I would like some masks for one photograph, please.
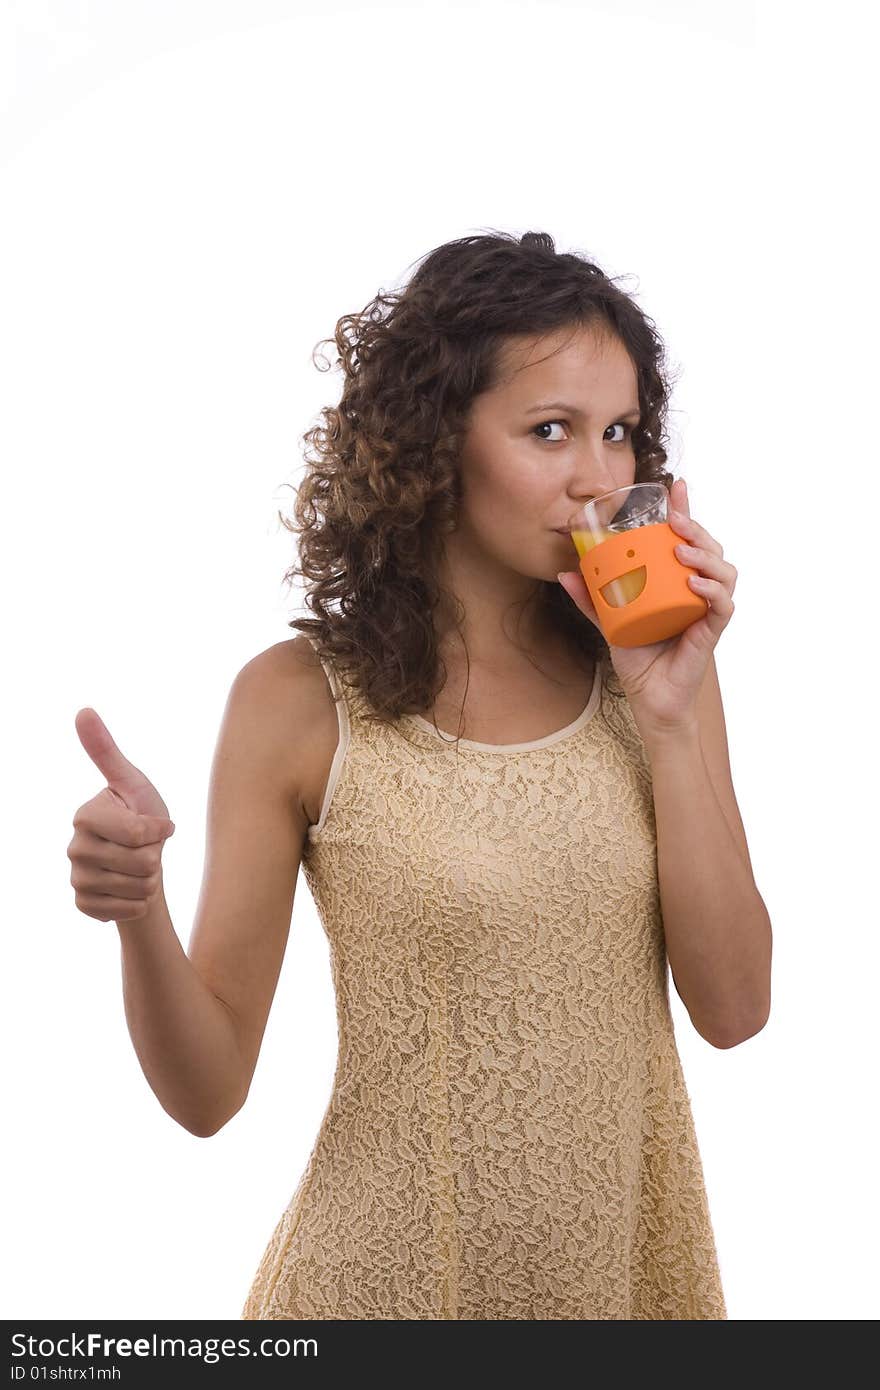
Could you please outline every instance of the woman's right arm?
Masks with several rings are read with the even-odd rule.
[[[121,944],[124,1003],[130,1035],[145,1076],[164,1109],[188,1131],[202,1138],[214,1134],[245,1104],[288,939],[297,877],[308,824],[298,777],[297,736],[308,742],[310,721],[315,711],[315,681],[300,671],[291,651],[295,638],[260,653],[237,674],[228,697],[213,762],[208,800],[207,849],[201,891],[188,951],[184,951],[168,913],[161,873],[164,803],[156,790],[123,756],[98,718],[76,726],[85,747],[108,780],[108,787],[76,813],[74,839],[68,849],[79,909],[102,920],[116,919]]]
[[[162,885],[143,917],[117,923],[121,946],[124,1005],[129,1034],[148,1084],[167,1113],[192,1134],[203,1138],[213,1134],[241,1107],[244,1066],[232,1018],[223,1003],[206,985],[186,955],[172,923]]]

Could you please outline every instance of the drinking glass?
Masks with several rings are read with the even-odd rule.
[[[678,559],[673,548],[681,539],[668,523],[669,494],[664,484],[651,482],[615,489],[588,502],[569,518],[568,528],[579,557],[579,566],[592,600],[603,635],[609,644],[628,648],[658,642],[677,635],[708,611],[708,602],[689,587],[688,576],[700,572]]]

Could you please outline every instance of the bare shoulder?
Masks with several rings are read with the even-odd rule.
[[[308,824],[316,824],[338,737],[338,723],[334,698],[321,662],[305,634],[298,634],[292,638],[281,641],[260,652],[245,665],[237,679],[248,683],[264,718],[269,716],[280,763],[289,779],[291,792],[301,804]]]

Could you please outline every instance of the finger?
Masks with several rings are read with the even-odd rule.
[[[72,875],[72,883],[77,892],[87,893],[89,897],[98,898],[104,897],[132,901],[143,900],[154,889],[158,876],[158,871],[142,876],[130,875],[104,869],[90,869],[88,875],[89,880],[88,888],[78,888]]]
[[[685,480],[680,478],[675,480],[670,490],[670,506],[685,516],[690,516],[689,502]]]
[[[106,840],[81,826],[78,827],[75,859],[88,866],[139,878],[148,877],[154,873],[161,856],[161,851],[157,851],[155,843],[131,848]]]
[[[676,542],[674,549],[677,556],[685,563],[697,569],[704,569],[711,577],[722,579],[732,567],[715,553],[702,547],[689,542]]]
[[[108,788],[88,803],[88,813],[83,817],[78,811],[73,821],[74,829],[82,828],[109,842],[132,848],[155,843],[172,833],[170,822],[163,817],[144,815],[132,811],[120,803]]]
[[[683,563],[706,574],[710,578],[716,579],[726,585],[732,594],[738,576],[735,567],[715,554],[680,541],[675,547],[675,553]]]
[[[671,509],[668,513],[668,522],[673,531],[685,538],[688,543],[696,545],[723,559],[723,549],[719,542],[707,531],[690,517],[682,515]]]
[[[724,583],[703,575],[688,575],[688,584],[693,590],[710,603],[712,609],[706,616],[708,620],[716,620],[709,625],[716,631],[723,630],[735,608],[730,592]]]
[[[154,870],[152,874],[143,876],[124,874],[108,870],[102,870],[99,878],[92,891],[98,895],[133,900],[143,899],[148,891],[145,880],[156,880],[158,871]]]

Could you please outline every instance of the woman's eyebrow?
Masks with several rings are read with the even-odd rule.
[[[529,414],[551,409],[560,409],[571,415],[583,417],[585,413],[575,406],[561,401],[546,401],[529,408],[525,413]],[[639,418],[641,414],[639,407],[635,406],[622,413],[618,418]]]

